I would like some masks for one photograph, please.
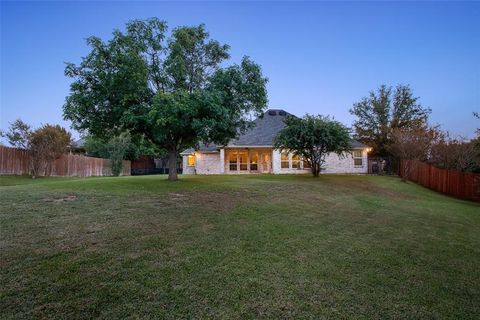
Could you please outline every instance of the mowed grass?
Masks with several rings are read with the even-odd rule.
[[[27,177],[0,177],[0,273],[0,318],[57,318],[74,319],[97,318],[111,319],[126,318],[209,318],[214,319],[303,318],[443,318],[476,319],[480,318],[480,204],[453,199],[392,177],[324,175],[317,179],[307,176],[182,176],[177,183],[167,182],[165,176],[102,178],[47,178],[31,180]]]

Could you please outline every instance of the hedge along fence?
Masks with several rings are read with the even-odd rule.
[[[79,176],[83,177],[92,176],[112,176],[111,163],[109,159],[96,158],[79,155],[67,154],[54,161],[51,165],[51,176]],[[30,156],[28,151],[19,149],[0,146],[0,175],[15,175],[30,174]],[[130,175],[131,161],[127,160],[124,160],[121,175]],[[44,172],[39,175],[45,175]]]
[[[401,177],[414,182],[431,189],[451,196],[467,200],[480,201],[480,174],[476,173],[464,172],[453,170],[440,169],[428,164],[419,161],[409,160],[401,160],[400,171],[400,175]],[[408,174],[405,174],[405,167],[409,165]]]

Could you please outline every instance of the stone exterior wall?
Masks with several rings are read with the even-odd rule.
[[[195,167],[191,166],[188,166],[188,157],[189,156],[186,155],[182,156],[182,165],[183,170],[182,173],[185,174],[195,174]]]
[[[362,149],[362,166],[354,166],[354,161],[351,154],[344,155],[346,157],[340,158],[335,154],[330,154],[326,157],[325,170],[322,171],[322,173],[350,173],[361,174],[368,173],[368,158],[366,149]],[[282,168],[281,167],[281,153],[277,150],[273,150],[273,174],[307,174],[311,173],[310,169]],[[290,157],[291,160],[291,154]]]
[[[347,173],[364,174],[368,173],[368,159],[367,152],[364,148],[362,151],[362,166],[354,166],[354,162],[353,158],[351,154],[347,154],[344,158],[340,158],[335,154],[330,154],[326,157],[325,170],[321,173]]]
[[[220,153],[195,153],[196,163],[195,167],[187,166],[187,156],[183,156],[183,174],[220,174],[225,173],[234,174],[238,173],[249,174],[249,171],[237,172],[228,172],[228,160],[222,149]],[[326,157],[325,169],[321,173],[341,173],[345,174],[349,173],[358,174],[364,174],[368,173],[368,158],[366,149],[362,149],[362,166],[354,166],[354,161],[352,155],[349,154],[342,158],[340,158],[335,154],[331,154]],[[273,150],[272,155],[272,174],[308,174],[312,173],[309,169],[281,168],[281,156],[279,150]]]
[[[311,173],[311,170],[309,169],[286,168],[281,168],[281,155],[280,151],[276,150],[273,150],[273,156],[272,160],[273,168],[273,173],[276,174],[306,174]],[[289,156],[290,162],[290,166],[291,164],[291,153]]]
[[[195,153],[196,161],[196,174],[221,174],[221,168],[220,153]]]

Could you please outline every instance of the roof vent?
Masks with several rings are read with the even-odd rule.
[[[281,116],[286,116],[286,112],[282,110],[277,113]]]
[[[269,110],[268,113],[270,116],[275,116],[277,114],[275,110]]]

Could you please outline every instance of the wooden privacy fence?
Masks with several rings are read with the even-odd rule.
[[[480,174],[476,173],[464,172],[453,170],[440,169],[428,164],[419,161],[409,160],[401,160],[400,171],[400,175],[401,177],[414,182],[431,189],[451,196],[467,200],[480,201]]]
[[[109,159],[96,158],[79,155],[67,154],[54,161],[51,165],[51,176],[79,176],[83,177],[92,176],[112,176],[111,163]],[[0,146],[0,175],[13,175],[30,174],[30,156],[28,151],[19,149]],[[121,175],[130,175],[131,162],[127,160],[124,160]]]

